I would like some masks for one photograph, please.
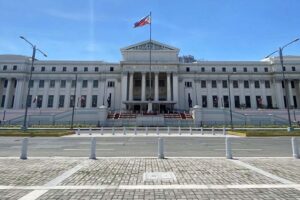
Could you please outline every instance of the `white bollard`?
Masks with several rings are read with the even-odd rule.
[[[157,127],[156,130],[156,134],[159,135],[159,127]]]
[[[137,127],[134,127],[134,135],[137,135]]]
[[[179,125],[178,130],[178,134],[181,135],[181,127]]]
[[[192,135],[192,127],[189,128],[190,135]]]
[[[112,127],[112,135],[115,135],[115,127]]]
[[[90,126],[89,131],[89,135],[92,135],[92,131]]]
[[[168,135],[170,135],[170,127],[168,125],[167,130]]]
[[[212,127],[212,135],[215,135],[214,127]]]
[[[297,139],[294,137],[293,136],[291,140],[292,142],[292,146],[293,158],[297,159],[300,158],[299,153],[298,144],[297,143]]]
[[[96,159],[96,138],[93,137],[91,140],[91,150],[89,159]]]
[[[126,127],[123,127],[123,135],[126,135]]]
[[[78,128],[77,131],[77,135],[80,135],[80,128]]]
[[[23,160],[27,159],[27,155],[28,145],[28,138],[24,138],[22,141],[21,154],[20,159],[24,159]]]
[[[226,158],[228,159],[232,159],[232,155],[231,142],[229,137],[226,137],[225,141],[226,151]]]
[[[201,134],[203,135],[204,134],[203,129],[203,127],[201,127],[200,131],[201,129]]]
[[[223,127],[223,135],[226,135],[226,129],[227,128]]]
[[[101,135],[105,134],[104,133],[104,127],[102,125],[101,130]]]
[[[160,159],[164,159],[164,139],[163,138],[159,138],[158,141],[158,158]]]
[[[148,134],[148,127],[145,127],[145,130],[147,136]]]

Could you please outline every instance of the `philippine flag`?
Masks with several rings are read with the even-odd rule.
[[[152,16],[148,15],[147,16],[143,18],[134,24],[134,28],[140,27],[148,24],[151,24],[151,17]]]

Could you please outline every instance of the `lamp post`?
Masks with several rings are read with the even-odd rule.
[[[25,111],[23,125],[21,128],[23,131],[26,131],[28,127],[27,126],[27,122],[28,106],[29,100],[30,88],[30,84],[32,76],[32,73],[34,65],[36,51],[39,51],[43,56],[47,57],[47,54],[42,51],[35,46],[37,45],[34,45],[25,38],[26,37],[20,36],[20,38],[27,42],[32,48],[33,49],[31,61],[30,76],[29,74],[28,86],[26,98],[25,107]]]
[[[74,95],[73,99],[74,97],[73,102],[72,112],[71,125],[71,129],[73,129],[74,118],[75,110],[76,97],[77,83],[77,78],[78,78],[76,73],[75,78],[75,84]]]
[[[288,87],[288,82],[285,77],[285,73],[283,61],[283,57],[282,52],[284,48],[299,40],[299,38],[296,39],[288,43],[281,47],[279,47],[279,49],[273,52],[264,58],[268,58],[275,53],[279,53],[281,67],[282,69],[282,78],[284,83],[284,87],[286,96],[286,101],[288,117],[289,124],[288,131],[291,131],[292,129],[291,119],[290,114],[290,101]]]
[[[233,130],[233,123],[232,112],[231,99],[231,95],[230,80],[230,74],[228,74],[228,96],[229,104],[230,118],[231,129]]]

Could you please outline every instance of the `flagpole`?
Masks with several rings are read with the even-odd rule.
[[[149,74],[150,80],[150,104],[152,100],[152,82],[151,78],[152,80],[151,73],[152,73],[151,70],[151,66],[152,62],[151,64],[152,59],[151,57],[152,57],[151,53],[152,54],[151,50],[152,52],[152,39],[151,35],[152,31],[152,19],[151,12],[150,10],[150,63],[149,61],[150,65],[150,76]]]

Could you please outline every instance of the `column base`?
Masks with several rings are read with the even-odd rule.
[[[147,113],[149,113],[153,112],[152,103],[148,103],[148,108]]]

